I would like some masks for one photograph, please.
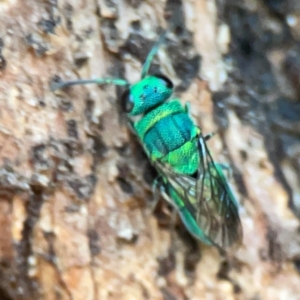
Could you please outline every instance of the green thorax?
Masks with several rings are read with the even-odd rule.
[[[136,133],[141,141],[147,154],[152,161],[160,160],[162,162],[170,166],[175,173],[182,174],[193,174],[197,171],[199,164],[199,155],[197,143],[197,137],[199,133],[199,128],[195,126],[188,113],[185,107],[182,106],[178,99],[173,99],[154,108],[145,113],[139,121],[133,123]]]

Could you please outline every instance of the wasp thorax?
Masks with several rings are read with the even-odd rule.
[[[131,86],[129,90],[125,92],[122,98],[122,106],[125,112],[126,112],[133,116],[136,115],[143,114],[166,101],[171,95],[173,91],[173,85],[171,81],[166,77],[162,75],[151,75],[153,76],[148,76],[143,79],[135,84]]]

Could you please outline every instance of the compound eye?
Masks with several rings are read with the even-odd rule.
[[[121,107],[124,112],[129,113],[133,110],[134,106],[133,100],[131,94],[130,95],[130,91],[128,88],[123,94],[121,98]]]
[[[174,88],[173,87],[173,84],[171,80],[167,77],[165,75],[159,74],[157,74],[153,75],[157,78],[162,79],[160,80],[164,81],[166,87],[170,89]]]

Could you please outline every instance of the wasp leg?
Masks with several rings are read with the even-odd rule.
[[[217,163],[215,163],[216,166],[220,168],[224,171],[226,172],[226,177],[229,179],[231,179],[233,175],[232,174],[232,169],[229,164]]]
[[[151,202],[150,211],[151,214],[153,214],[153,213],[156,208],[162,194],[162,188],[161,178],[159,177],[153,181],[152,188],[153,198]]]
[[[207,133],[204,137],[205,142],[206,141],[210,140],[213,136],[215,136],[217,132],[212,132],[208,134]]]
[[[216,134],[217,134],[217,131],[213,132],[212,132],[208,134],[207,134],[203,137],[205,141],[207,141],[211,138]],[[185,107],[186,113],[190,116],[191,116],[190,109],[191,106],[189,102],[186,102]],[[200,127],[198,127],[200,131],[201,133],[201,131]]]
[[[171,208],[171,213],[170,224],[169,229],[172,234],[175,232],[175,228],[177,216],[178,215],[177,211],[174,206],[171,199],[167,193],[166,193],[164,185],[161,181],[160,183],[160,187],[159,185],[160,193],[164,199],[169,205]]]
[[[178,237],[176,233],[176,229],[175,228],[178,214],[177,213],[176,209],[172,208],[171,216],[170,220],[170,224],[169,226],[171,242],[170,245],[170,250],[175,254],[176,252],[179,248],[178,241],[179,243]]]
[[[171,199],[169,197],[166,193],[164,185],[161,177],[158,178],[153,181],[152,189],[154,194],[154,203],[152,209],[152,213],[155,208],[158,202],[159,198],[159,196],[162,196],[167,203],[171,206],[171,214],[169,226],[168,225],[171,237],[171,249],[176,249],[176,245],[174,244],[175,238],[175,228],[177,215],[177,211],[176,210],[172,205]],[[158,189],[159,193],[156,193]]]
[[[175,232],[175,228],[177,217],[177,213],[176,209],[172,208],[170,223],[170,228],[169,228],[171,233],[173,234]]]
[[[133,122],[130,120],[128,120],[127,124],[129,129],[131,132],[132,133],[135,135],[136,135],[136,131],[133,125]]]
[[[190,111],[190,106],[191,108],[190,102],[186,102],[185,107],[186,113],[190,116],[191,116]]]
[[[170,246],[170,251],[174,254],[179,247],[178,246],[176,242],[178,241],[175,228],[178,214],[175,208],[172,204],[172,202],[168,195],[166,193],[165,188],[163,183],[161,182],[159,187],[160,191],[161,194],[167,203],[171,206],[170,219],[168,228],[170,233],[170,237],[171,241]]]

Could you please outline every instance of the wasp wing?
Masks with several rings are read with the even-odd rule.
[[[224,249],[236,244],[241,243],[243,234],[240,220],[238,212],[238,206],[233,193],[229,186],[226,178],[222,170],[222,166],[214,162],[204,138],[200,133],[198,140],[198,145],[200,156],[200,163],[197,175],[196,188],[195,192],[199,205],[196,215],[196,219],[199,225],[204,232],[210,239],[213,243]]]
[[[171,195],[166,195],[169,201],[180,211],[183,206],[189,211],[206,238],[199,238],[207,244],[207,240],[212,244],[220,248],[225,249],[241,242],[242,238],[242,228],[238,213],[238,207],[233,194],[222,171],[222,167],[214,162],[206,144],[204,137],[199,134],[198,143],[200,162],[196,177],[186,175],[178,174],[173,171],[166,165],[160,162],[155,162],[155,166],[162,175],[164,179],[164,187],[167,192],[169,186],[171,186],[181,200],[184,205],[174,204],[174,200]]]

